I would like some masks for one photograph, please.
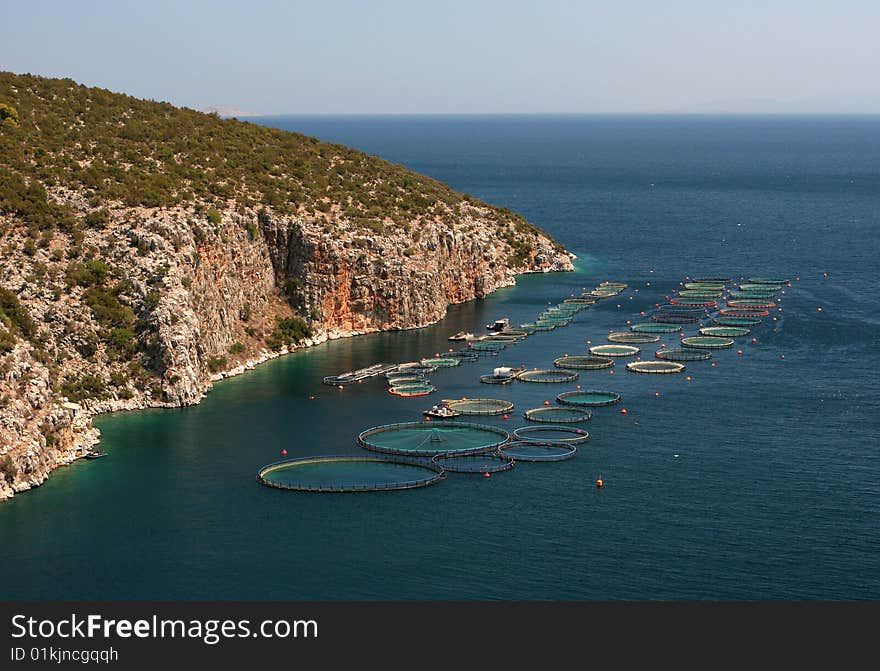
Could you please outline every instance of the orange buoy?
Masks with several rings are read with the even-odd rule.
[[[666,344],[665,343],[661,343],[661,349],[664,348],[666,348]]]
[[[550,405],[550,401],[549,400],[545,400],[544,404],[545,406],[549,406]]]
[[[740,356],[744,355],[743,354],[743,350],[738,350],[737,353]]]
[[[286,456],[288,455],[288,451],[286,449],[282,449],[281,454],[282,456]]]
[[[752,341],[752,343],[756,343],[758,342],[757,338],[753,338]]]
[[[614,374],[614,370],[612,368],[610,371],[609,369],[609,374],[613,375]]]
[[[689,382],[693,379],[689,376],[688,376],[684,379]]]
[[[628,412],[626,408],[622,408],[620,411],[620,413],[624,415],[628,414]]]
[[[509,415],[505,414],[504,413],[503,418],[504,420],[508,420],[509,419]]]
[[[341,390],[344,388],[342,384],[338,385],[338,389]]]
[[[596,480],[596,484],[597,488],[601,488],[604,486],[604,482],[602,478],[601,477]]]
[[[425,419],[426,422],[430,422],[431,421],[431,417],[430,416],[426,416]]]

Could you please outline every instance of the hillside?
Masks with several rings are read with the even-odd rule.
[[[554,270],[571,270],[570,256],[554,241],[516,214],[455,192],[441,183],[362,152],[300,135],[78,85],[73,81],[0,73],[0,499],[40,483],[52,468],[76,458],[98,438],[90,416],[116,409],[197,404],[215,380],[297,347],[371,331],[420,327],[441,319],[448,305],[486,295],[543,263]]]

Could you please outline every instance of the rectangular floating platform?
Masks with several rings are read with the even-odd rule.
[[[383,363],[378,363],[364,368],[331,376],[327,376],[323,378],[323,383],[330,385],[343,385],[352,384],[399,369],[399,364]]]

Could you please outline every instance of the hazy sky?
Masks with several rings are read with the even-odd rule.
[[[472,1],[241,0],[60,1],[0,0],[0,69],[71,78],[87,84],[200,109],[217,104],[259,113],[524,113],[655,112],[880,112],[880,0],[731,0]]]

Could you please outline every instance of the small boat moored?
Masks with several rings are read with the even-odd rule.
[[[461,341],[470,340],[475,337],[473,333],[468,332],[464,331],[460,331],[448,337],[448,341]]]
[[[498,332],[502,331],[510,327],[510,322],[509,318],[505,317],[496,320],[491,324],[486,325],[487,330]]]
[[[86,459],[97,459],[103,457],[108,456],[107,452],[99,450],[92,450],[84,455]]]
[[[437,419],[450,419],[459,416],[461,413],[451,408],[445,403],[441,403],[436,405],[435,405],[430,409],[423,412],[426,417]]]

